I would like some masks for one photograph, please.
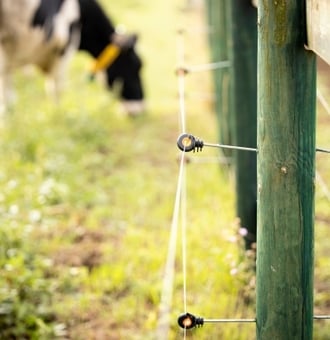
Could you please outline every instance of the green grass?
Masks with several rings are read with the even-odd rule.
[[[90,60],[84,53],[75,57],[69,69],[70,77],[60,105],[56,108],[44,94],[43,79],[39,74],[27,76],[19,72],[16,77],[19,100],[1,126],[0,163],[0,183],[2,188],[0,196],[1,245],[0,250],[0,307],[1,325],[0,338],[65,339],[153,339],[157,325],[163,273],[165,264],[179,167],[176,140],[180,132],[178,113],[177,82],[174,71],[177,64],[177,29],[183,26],[197,28],[185,34],[187,61],[192,64],[203,63],[209,59],[204,37],[198,29],[202,19],[198,11],[181,12],[183,5],[175,0],[146,2],[127,0],[110,5],[103,1],[117,22],[126,24],[128,31],[136,30],[140,33],[139,50],[145,62],[143,73],[147,96],[148,111],[146,115],[133,119],[125,116],[115,95],[104,90],[100,83],[87,83],[86,70]],[[187,304],[190,312],[209,318],[254,317],[254,279],[243,251],[236,218],[233,175],[226,166],[212,163],[198,163],[193,161],[218,156],[218,150],[205,149],[201,154],[190,155],[193,162],[187,165]],[[217,124],[212,102],[201,97],[212,92],[210,75],[204,73],[187,76],[187,129],[207,141],[217,141]],[[316,267],[316,308],[319,313],[329,313],[329,249],[327,239],[329,235],[329,203],[317,184]],[[215,325],[199,328],[187,336],[193,339],[254,339],[254,325]],[[179,234],[172,312],[171,339],[183,338],[175,320],[183,310],[182,293],[183,283]],[[329,177],[330,159],[323,155],[318,158],[318,169],[326,181]],[[316,339],[326,339],[330,328],[319,322],[315,326]],[[318,142],[320,146],[327,146],[327,128],[320,123]],[[318,118],[330,122],[324,111]]]

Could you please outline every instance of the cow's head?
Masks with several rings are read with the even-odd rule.
[[[111,43],[118,48],[117,54],[106,70],[108,84],[111,89],[115,85],[120,87],[120,95],[124,106],[128,113],[132,115],[138,114],[144,111],[144,95],[140,72],[141,71],[142,63],[141,59],[137,54],[135,50],[135,46],[137,39],[137,35],[131,35],[113,34],[111,41]]]

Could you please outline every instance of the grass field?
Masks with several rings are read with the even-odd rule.
[[[132,119],[125,115],[115,94],[105,91],[101,83],[87,81],[87,69],[91,60],[84,54],[77,55],[70,66],[67,87],[59,106],[55,107],[45,95],[42,76],[38,73],[28,74],[18,72],[15,78],[19,99],[1,126],[0,155],[0,219],[2,227],[0,233],[0,339],[98,339],[155,339],[164,269],[166,258],[179,166],[176,140],[180,132],[179,119],[178,87],[175,72],[178,50],[178,28],[189,28],[184,35],[187,64],[199,64],[209,61],[204,17],[200,6],[184,10],[185,2],[176,0],[160,1],[122,0],[110,5],[104,0],[103,4],[118,24],[124,23],[129,31],[137,31],[140,35],[139,50],[144,60],[143,74],[148,108],[145,115]],[[234,208],[235,204],[233,175],[228,166],[213,162],[219,155],[217,150],[205,149],[202,153],[193,155],[187,167],[187,305],[191,313],[211,318],[254,318],[254,277],[243,249]],[[330,314],[330,250],[329,246],[330,228],[329,190],[330,182],[330,157],[323,154],[316,159],[319,178],[316,184],[315,307],[316,314]],[[186,88],[187,130],[207,141],[218,142],[217,121],[213,107],[211,74],[199,73],[187,77]],[[192,339],[216,339],[249,340],[255,337],[255,325],[213,324],[196,330],[187,336]],[[183,281],[180,249],[178,245],[171,316],[171,339],[179,339],[183,336],[175,323],[183,309],[182,294]],[[329,147],[330,114],[319,104],[317,139],[318,147]],[[329,67],[320,64],[319,88],[326,99],[330,101]],[[315,340],[330,340],[330,322],[318,320],[315,324]]]

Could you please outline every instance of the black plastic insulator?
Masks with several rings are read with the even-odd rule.
[[[179,75],[185,75],[189,73],[189,72],[188,68],[181,66],[183,67],[178,67],[176,70],[175,74],[178,76]]]
[[[194,151],[201,151],[204,145],[203,141],[197,138],[190,134],[185,133],[180,135],[177,141],[177,145],[180,150],[183,151],[187,152]]]
[[[203,326],[204,322],[204,319],[200,317],[197,317],[189,313],[183,313],[185,314],[181,314],[178,319],[178,323],[180,327],[186,329],[190,329],[195,327],[199,327]]]

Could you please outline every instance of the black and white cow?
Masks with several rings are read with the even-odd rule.
[[[127,37],[116,34],[113,24],[96,0],[0,0],[0,110],[3,112],[13,99],[13,93],[11,75],[16,68],[30,64],[38,66],[52,81],[47,83],[53,85],[51,90],[57,98],[61,89],[64,69],[69,59],[76,50],[85,50],[95,58],[97,66],[94,71],[105,68],[108,84],[111,89],[118,81],[121,85],[121,98],[129,113],[136,113],[142,111],[144,95],[140,74],[142,63],[134,48],[136,36]]]

